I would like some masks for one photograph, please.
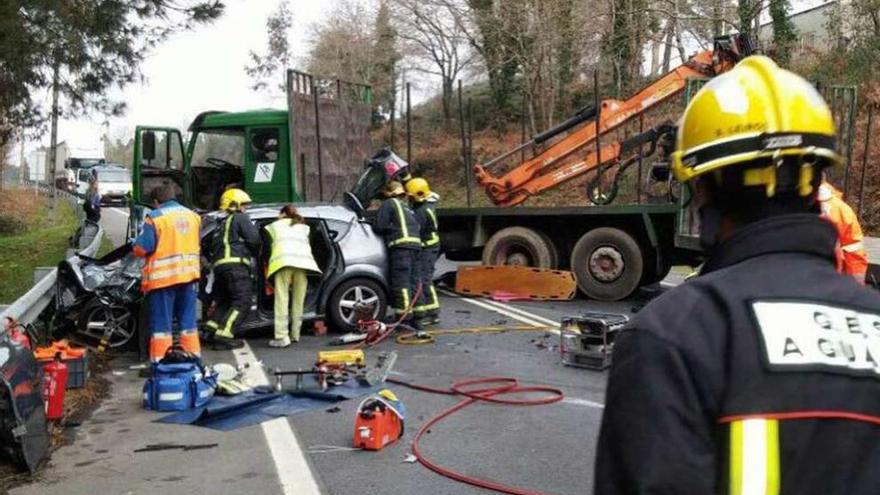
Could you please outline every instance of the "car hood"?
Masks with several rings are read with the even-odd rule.
[[[108,194],[112,192],[122,192],[126,193],[132,191],[132,182],[98,182],[98,190],[100,194]]]

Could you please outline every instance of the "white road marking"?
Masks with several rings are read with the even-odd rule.
[[[482,299],[466,298],[444,289],[437,289],[442,293],[448,296],[458,298],[463,301],[500,314],[531,325],[540,326],[548,326],[555,327],[544,331],[558,335],[560,323],[534,314],[499,302]]]
[[[560,326],[560,322],[555,321],[527,311],[517,307],[507,304],[492,300],[485,300],[482,301],[490,305],[499,307],[519,314],[542,322],[547,325],[558,327]]]
[[[290,424],[287,418],[281,417],[266,422],[260,423],[275,465],[283,495],[308,495],[321,493],[314,476]],[[244,347],[233,351],[236,361],[239,365],[249,363],[246,376],[248,383],[253,386],[264,385],[269,385],[269,380],[247,342],[244,342]]]
[[[443,289],[438,289],[438,291],[448,296],[460,299],[462,301],[506,316],[527,324],[538,326],[552,326],[556,328],[544,330],[550,333],[559,334],[558,328],[560,323],[496,301],[490,301],[463,297],[453,292]],[[604,404],[589,400],[569,397],[565,397],[562,402],[578,406],[602,409],[604,409]]]
[[[563,403],[593,408],[604,409],[604,404],[597,402],[584,399],[575,398],[569,397],[565,397],[562,401]]]
[[[535,326],[545,326],[546,324],[503,309],[503,308],[492,306],[481,300],[469,298],[463,298],[456,294],[439,288],[439,292],[440,292],[449,296],[458,298],[467,303],[495,312],[524,323]]]

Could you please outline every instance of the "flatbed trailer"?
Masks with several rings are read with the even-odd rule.
[[[680,228],[688,223],[681,220],[679,204],[674,203],[569,207],[529,207],[439,208],[438,212],[443,250],[448,258],[455,261],[480,261],[487,265],[511,264],[573,271],[581,291],[589,297],[601,300],[619,300],[628,296],[641,286],[658,282],[666,276],[673,265],[699,263],[700,252],[695,236],[680,234]]]

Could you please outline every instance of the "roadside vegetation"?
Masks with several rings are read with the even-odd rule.
[[[63,259],[68,245],[68,239],[77,229],[77,219],[74,211],[66,201],[59,200],[54,211],[49,209],[49,200],[41,196],[36,196],[32,191],[19,189],[5,189],[0,200],[0,282],[0,304],[7,304],[12,302],[32,286],[34,268],[44,266],[54,266]]]

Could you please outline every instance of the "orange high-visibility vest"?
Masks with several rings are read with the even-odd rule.
[[[838,271],[844,274],[852,276],[863,284],[868,266],[868,260],[863,241],[863,233],[856,214],[849,205],[842,200],[842,193],[826,182],[822,182],[819,192],[819,198],[823,216],[833,223],[839,236],[837,253]]]
[[[196,213],[182,206],[163,207],[160,214],[146,217],[146,223],[153,223],[156,235],[156,248],[146,259],[141,287],[146,292],[200,279],[200,249],[199,240],[200,218]]]

